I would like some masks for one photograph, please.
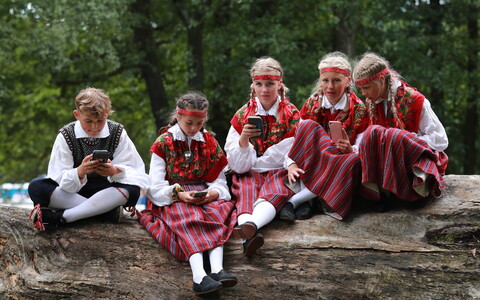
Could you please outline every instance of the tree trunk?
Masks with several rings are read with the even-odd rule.
[[[479,86],[478,82],[479,78],[478,57],[479,50],[478,42],[479,44],[478,33],[479,29],[478,24],[478,11],[477,4],[468,4],[469,7],[467,15],[467,24],[470,46],[468,56],[467,71],[469,80],[467,84],[468,86],[468,94],[464,133],[465,143],[465,147],[464,174],[473,174],[476,172],[477,158],[476,144],[478,133],[477,134],[478,120],[478,104]]]
[[[265,237],[265,244],[251,260],[243,256],[240,241],[232,239],[225,246],[225,268],[238,277],[239,282],[235,287],[219,291],[219,295],[226,299],[295,299],[471,299],[480,297],[480,269],[476,251],[480,251],[480,203],[477,190],[480,183],[480,175],[465,176],[447,175],[446,180],[448,187],[444,196],[421,209],[407,210],[399,203],[389,212],[379,213],[357,208],[346,221],[337,221],[325,215],[317,215],[310,219],[289,225],[277,220],[261,229]],[[188,264],[179,262],[156,242],[133,218],[128,218],[118,225],[85,220],[51,232],[35,232],[27,220],[28,211],[18,208],[3,207],[0,211],[0,298],[5,299],[174,299],[193,299],[191,272]]]
[[[138,26],[134,28],[134,41],[139,53],[143,53],[143,58],[140,65],[141,74],[145,81],[157,130],[166,124],[165,120],[161,113],[163,108],[167,107],[167,101],[168,99],[163,82],[163,74],[159,63],[160,61],[157,55],[157,46],[155,43],[154,32],[148,17],[151,15],[149,11],[150,7],[150,2],[147,0],[136,0],[132,6],[132,10],[144,19],[140,21]]]

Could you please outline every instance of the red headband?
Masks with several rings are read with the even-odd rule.
[[[389,72],[389,70],[390,69],[386,68],[376,74],[370,77],[363,79],[364,80],[355,81],[355,83],[357,86],[361,86],[369,83],[373,81],[383,75]]]
[[[334,72],[345,75],[345,76],[350,77],[350,71],[336,67],[325,67],[327,68],[323,68],[320,70],[320,74],[327,72]]]
[[[252,79],[255,81],[256,80],[264,80],[281,81],[282,76],[277,75],[254,75]]]
[[[205,111],[197,111],[185,110],[178,107],[177,106],[176,111],[177,113],[181,115],[189,116],[200,117],[204,118],[207,116],[207,112]]]

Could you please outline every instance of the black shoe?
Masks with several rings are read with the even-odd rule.
[[[256,233],[257,231],[257,227],[255,223],[250,221],[248,221],[240,225],[235,227],[233,230],[232,234],[235,238],[248,239],[252,238]]]
[[[257,232],[254,237],[245,241],[243,244],[244,251],[243,252],[246,257],[250,257],[254,255],[259,248],[263,246],[264,242],[264,239],[262,234]]]
[[[221,271],[217,273],[213,273],[209,274],[210,277],[215,280],[221,283],[223,287],[232,287],[236,285],[237,283],[237,279],[234,275],[230,274],[224,270],[221,270]]]
[[[295,212],[293,204],[289,202],[287,202],[282,208],[280,211],[279,216],[280,219],[283,220],[291,222],[294,222],[296,217],[295,214]]]
[[[406,208],[409,209],[418,209],[422,208],[426,206],[433,200],[433,196],[429,196],[431,195],[428,196],[412,202],[407,202],[406,204]]]
[[[211,293],[218,290],[222,288],[222,283],[219,282],[208,276],[204,276],[201,282],[201,283],[198,284],[194,282],[193,287],[193,291],[198,295],[206,294]]]
[[[36,213],[32,220],[34,225],[34,227],[38,227],[42,230],[48,230],[53,229],[66,224],[66,220],[63,217],[63,210],[56,210],[51,208],[45,207],[40,207]]]
[[[303,203],[295,210],[295,213],[296,219],[301,220],[305,220],[311,218],[313,215],[312,207],[311,206],[310,201],[307,201]]]
[[[123,206],[119,206],[109,211],[98,216],[98,219],[116,224],[120,223],[123,219],[124,215],[123,210]]]

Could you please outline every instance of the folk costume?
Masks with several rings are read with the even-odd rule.
[[[141,224],[159,243],[179,260],[186,262],[193,254],[202,252],[222,246],[229,238],[237,220],[234,209],[235,201],[228,201],[231,199],[223,170],[227,163],[226,157],[215,138],[207,130],[200,131],[192,137],[185,136],[179,125],[175,124],[159,137],[151,148],[152,155],[150,169],[151,186],[148,191],[147,209],[140,213],[139,220]],[[182,191],[203,190],[208,188],[217,191],[219,195],[218,200],[199,206],[176,201],[176,191]]]
[[[282,182],[286,174],[283,168],[283,162],[286,152],[291,146],[294,130],[300,118],[298,109],[286,99],[278,97],[277,101],[269,111],[264,110],[259,100],[255,97],[237,111],[231,120],[231,127],[227,136],[225,148],[228,157],[229,167],[233,172],[232,183],[232,192],[237,202],[236,206],[238,215],[247,213],[251,214],[258,198],[263,199],[273,204],[278,211],[293,193]],[[247,117],[251,115],[260,115],[264,124],[264,138],[251,138],[248,148],[240,148],[239,139],[244,125],[248,123]]]
[[[358,144],[361,139],[362,134],[368,126],[367,110],[363,102],[353,93],[347,91],[342,97],[338,103],[334,105],[331,104],[326,96],[317,93],[308,98],[301,109],[301,117],[303,120],[310,119],[317,122],[319,124],[329,133],[329,121],[340,121],[348,136],[350,143],[358,153]]]
[[[448,157],[443,151],[448,147],[448,139],[444,128],[432,109],[429,101],[419,91],[402,81],[395,79],[394,86],[396,90],[395,99],[379,99],[375,101],[375,112],[369,124],[381,126],[370,126],[365,132],[359,148],[360,158],[362,162],[362,194],[367,198],[373,200],[383,200],[392,194],[399,199],[410,202],[433,197],[440,197],[445,185],[443,178],[448,162]],[[394,117],[389,104],[390,100],[395,102],[398,118]],[[360,86],[369,82],[370,77],[355,83]]]
[[[107,119],[106,124],[97,137],[90,137],[83,129],[79,121],[72,122],[60,129],[52,149],[46,178],[33,179],[29,186],[29,194],[36,207],[32,213],[37,221],[34,226],[44,230],[40,208],[50,207],[59,211],[42,210],[49,214],[43,218],[55,219],[57,224],[49,224],[57,226],[59,222],[65,223],[102,214],[111,211],[106,217],[112,217],[115,223],[122,212],[118,207],[122,204],[126,207],[134,207],[137,202],[141,189],[146,189],[149,183],[144,164],[133,143],[130,139],[122,124]],[[108,150],[112,162],[121,172],[113,176],[105,177],[94,172],[89,174],[81,181],[78,175],[77,168],[85,157],[97,149]]]

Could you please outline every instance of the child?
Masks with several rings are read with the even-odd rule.
[[[73,113],[77,121],[66,125],[60,130],[54,143],[48,167],[47,178],[33,180],[29,185],[29,194],[35,206],[30,216],[34,222],[34,226],[42,230],[55,228],[60,225],[109,212],[114,222],[118,222],[122,212],[120,206],[134,207],[139,197],[140,189],[147,187],[149,183],[143,162],[122,124],[108,120],[108,116],[113,112],[110,99],[102,90],[94,88],[87,88],[79,92],[75,100],[76,108]],[[101,149],[109,151],[107,163],[92,159],[92,151]]]
[[[231,120],[231,125],[226,141],[225,149],[227,154],[229,166],[233,172],[232,181],[232,192],[237,200],[238,225],[234,231],[234,236],[243,239],[244,254],[251,257],[264,242],[262,234],[256,231],[273,220],[277,212],[293,194],[283,183],[286,172],[283,166],[286,153],[291,146],[294,130],[300,118],[298,109],[284,96],[288,90],[282,81],[283,69],[275,59],[268,57],[257,59],[250,71],[252,80],[250,100],[237,111]],[[259,116],[263,124],[263,132],[253,125],[249,125],[248,116]],[[264,137],[257,137],[261,133]]]
[[[141,212],[139,219],[142,226],[160,243],[179,260],[189,262],[193,276],[193,289],[196,294],[207,294],[224,287],[231,287],[237,284],[237,278],[223,270],[223,246],[229,238],[236,223],[236,215],[234,211],[234,201],[228,201],[231,199],[223,170],[227,163],[226,157],[214,137],[203,128],[207,119],[208,101],[202,93],[190,92],[179,97],[170,124],[151,147],[152,155],[150,169],[151,186],[148,191],[148,209]],[[207,276],[202,258],[205,252],[209,257],[211,272]]]
[[[358,156],[350,153],[358,151],[358,145],[361,139],[363,132],[368,127],[368,118],[365,105],[351,90],[351,66],[346,56],[340,52],[334,52],[326,55],[322,58],[318,66],[320,76],[312,95],[307,99],[302,108],[301,113],[302,120],[312,120],[318,123],[302,121],[297,129],[293,150],[289,154],[294,160],[287,157],[288,175],[290,184],[297,181],[297,178],[302,177],[298,186],[302,189],[292,197],[280,212],[280,218],[285,220],[306,219],[312,216],[309,200],[319,196],[324,211],[335,218],[342,219],[347,215],[351,208],[355,178],[352,175],[359,164]],[[331,141],[325,132],[330,132],[330,121],[340,121],[345,138],[341,138],[337,141],[334,148],[330,145]],[[323,139],[316,135],[325,135]]]
[[[359,148],[360,159],[362,160],[362,181],[364,190],[368,199],[385,201],[392,195],[404,201],[414,202],[420,206],[424,205],[432,196],[439,197],[445,185],[443,180],[448,160],[444,151],[448,145],[448,139],[444,128],[432,109],[429,101],[422,94],[402,80],[398,73],[391,69],[387,60],[375,53],[365,53],[355,66],[354,73],[355,83],[366,98],[366,102],[370,117],[370,126],[365,132]]]

